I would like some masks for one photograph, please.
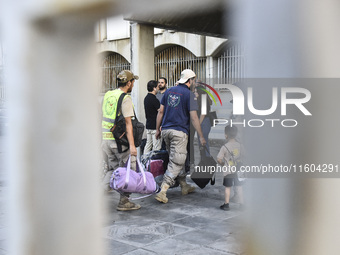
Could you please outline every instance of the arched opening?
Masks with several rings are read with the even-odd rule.
[[[108,52],[110,53],[104,53],[101,60],[101,68],[102,76],[101,74],[102,79],[101,92],[105,93],[110,90],[115,89],[117,86],[116,78],[120,71],[127,69],[130,70],[131,66],[129,62],[121,55],[117,53],[113,52]]]
[[[159,52],[155,57],[155,76],[157,80],[159,77],[163,77],[167,78],[168,82],[168,87],[174,86],[176,82],[180,77],[181,72],[185,69],[192,69],[196,74],[198,79],[205,81],[206,77],[206,57],[197,57],[191,52],[185,48],[178,45],[176,45],[167,48]]]
[[[217,69],[218,83],[221,84],[233,84],[239,81],[245,77],[245,69],[244,52],[244,48],[241,43],[235,42],[228,42],[220,50],[216,55],[218,56],[217,61],[217,65],[218,71]]]

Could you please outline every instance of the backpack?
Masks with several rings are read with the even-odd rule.
[[[246,176],[245,172],[240,171],[240,169],[243,164],[241,158],[241,145],[240,148],[240,155],[238,160],[235,160],[234,155],[227,147],[228,146],[224,145],[227,150],[231,156],[233,162],[233,165],[237,166],[236,167],[236,174],[239,181],[241,182],[245,181],[246,177]]]
[[[117,144],[118,152],[121,153],[126,151],[129,149],[129,142],[128,141],[126,131],[126,127],[125,118],[122,114],[118,116],[119,113],[121,109],[122,102],[126,94],[127,93],[122,93],[118,100],[115,121],[114,125],[111,130]],[[140,146],[142,141],[142,137],[144,132],[144,124],[138,121],[138,120],[134,111],[134,117],[131,117],[131,119],[133,130],[134,143],[136,147]],[[123,151],[122,149],[122,145],[127,146],[128,148],[128,149],[127,149]]]

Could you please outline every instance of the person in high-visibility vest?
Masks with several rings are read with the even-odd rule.
[[[118,152],[117,144],[110,129],[114,126],[118,101],[122,93],[129,93],[133,90],[134,82],[140,78],[128,70],[123,70],[117,75],[118,84],[118,88],[114,90],[106,92],[103,101],[102,110],[103,114],[102,123],[102,148],[108,157],[108,170],[103,179],[104,188],[108,191],[110,190],[110,179],[114,170],[120,166],[124,166],[131,154],[131,169],[136,170],[136,162],[137,150],[134,142],[132,122],[131,118],[135,116],[133,103],[130,95],[126,95],[122,101],[121,112],[125,118],[127,135],[129,147],[123,146],[122,154]],[[128,198],[130,194],[128,193],[120,194],[120,200],[117,209],[121,211],[136,210],[140,208],[140,205],[130,202]]]

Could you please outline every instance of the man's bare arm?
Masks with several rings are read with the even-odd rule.
[[[206,145],[206,142],[203,136],[202,129],[201,131],[201,126],[199,121],[198,116],[196,111],[190,111],[190,115],[192,122],[192,123],[200,138],[201,145],[204,146]]]
[[[159,139],[160,137],[161,130],[160,129],[164,114],[164,105],[161,104],[159,109],[158,112],[156,122],[156,139]]]

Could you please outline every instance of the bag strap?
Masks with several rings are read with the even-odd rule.
[[[146,177],[145,172],[141,163],[138,159],[137,157],[136,162],[138,164],[138,168],[141,173],[142,173],[144,185],[144,189],[142,190],[146,190],[147,186],[146,181]],[[160,186],[159,188],[156,182],[156,190],[153,192],[149,194],[134,198],[127,198],[130,200],[136,200],[148,197],[153,195],[159,192],[160,192]]]
[[[124,188],[127,188],[130,176],[131,166],[131,155],[130,155],[128,160],[126,170],[127,168],[126,175],[125,184]],[[138,165],[138,170],[142,173],[144,185],[144,191],[146,188],[146,177],[145,172],[142,166],[140,161],[136,157],[136,162]],[[135,198],[130,198],[124,195],[124,193],[117,190],[120,194],[126,197],[130,200],[136,200],[148,197],[157,193],[161,190],[160,189],[159,186],[155,191],[150,194],[149,194]],[[156,188],[158,185],[156,183]]]
[[[231,156],[232,158],[232,160],[235,166],[237,165],[234,157],[234,154],[230,152],[230,151],[225,144],[224,146],[227,150]],[[241,159],[241,144],[238,142],[240,145],[240,156],[239,156]]]
[[[227,150],[229,154],[230,154],[234,165],[236,166],[236,164],[233,153],[231,153],[229,149],[228,149],[226,145],[223,146],[227,149]],[[229,163],[228,164],[229,166]]]
[[[124,98],[127,93],[122,93],[119,98],[118,100],[116,112],[115,121],[114,125],[116,126],[118,121],[118,115],[121,110],[121,108],[122,102]],[[118,152],[121,153],[125,152],[130,148],[127,148],[127,149],[123,151],[122,145],[118,143],[117,144]]]
[[[131,161],[131,157],[130,155],[127,163],[126,172],[125,184],[124,186],[125,190],[128,186],[129,181],[130,177],[130,173]]]
[[[136,156],[136,164],[138,165],[138,169],[140,173],[141,173],[143,178],[144,188],[143,190],[146,190],[147,186],[146,177],[145,172],[141,163]],[[131,155],[130,155],[127,163],[126,172],[126,176],[124,188],[127,188],[129,183],[131,167]]]
[[[144,189],[142,190],[146,190],[146,185],[147,187],[146,181],[146,177],[145,172],[141,163],[137,157],[136,158],[136,163],[138,166],[139,171],[142,173],[144,185]]]
[[[116,111],[115,124],[117,124],[118,115],[121,109],[122,102],[126,94],[127,96],[127,93],[122,93],[119,98],[118,100],[117,107]]]
[[[121,109],[123,98],[124,100],[125,95],[127,95],[127,93],[122,93],[119,98],[118,100],[116,114],[115,120],[115,124],[116,124],[117,118],[119,113]],[[138,120],[136,115],[134,107],[133,108],[134,113],[134,117],[137,121]]]
[[[125,197],[129,200],[131,201],[133,200],[137,200],[151,196],[159,192],[160,192],[160,188],[158,187],[153,193],[141,196],[135,198],[131,198],[125,195],[124,194],[123,192],[116,190],[117,192],[121,194],[121,195]]]

